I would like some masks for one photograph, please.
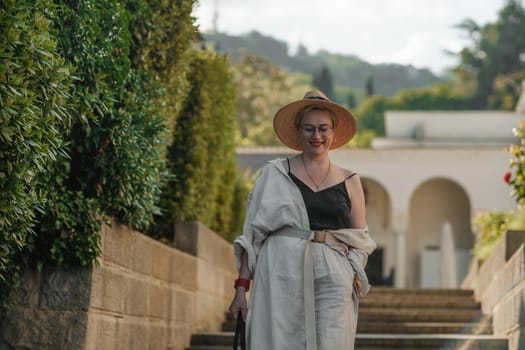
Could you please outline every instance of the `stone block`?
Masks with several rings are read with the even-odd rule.
[[[193,256],[186,253],[174,250],[171,255],[171,276],[170,281],[175,284],[189,290],[196,290],[197,286],[197,258]]]
[[[220,331],[220,327],[224,319],[224,310],[221,303],[218,298],[217,298],[205,293],[197,292],[195,298],[196,298],[195,309],[195,314],[193,326],[193,332],[211,332]],[[218,309],[222,309],[219,313]]]
[[[525,249],[523,244],[506,263],[506,264],[496,271],[490,283],[486,285],[482,292],[480,292],[480,299],[482,303],[482,308],[485,313],[491,313],[493,307],[499,303],[502,299],[508,293],[523,280],[525,280]]]
[[[211,294],[217,293],[216,287],[217,283],[217,277],[216,270],[212,264],[205,260],[199,259],[197,262],[197,290],[201,292],[205,292]]]
[[[493,330],[496,335],[505,335],[517,328],[521,325],[525,325],[525,284],[521,288],[517,288],[501,299],[492,310],[493,318]]]
[[[171,276],[171,270],[172,266],[170,262],[171,262],[171,255],[174,250],[175,249],[164,244],[159,242],[152,242],[151,252],[152,254],[152,276],[160,280],[165,281],[169,281]]]
[[[14,305],[23,306],[38,307],[39,299],[39,295],[41,279],[41,273],[35,270],[30,270],[25,272],[20,281],[21,284],[16,293],[11,293],[12,302]]]
[[[129,344],[131,336],[131,325],[129,316],[123,318],[117,318],[116,323],[117,321],[117,326],[115,338],[115,350],[129,350]]]
[[[102,231],[102,239],[103,245],[102,256],[105,261],[109,261],[126,268],[131,268],[131,250],[133,235],[133,233],[127,226],[121,225],[113,221],[109,226],[104,223],[104,228]]]
[[[129,327],[130,329],[130,336],[127,349],[132,350],[139,350],[148,349],[149,343],[149,322],[146,320],[137,320],[130,323]]]
[[[86,337],[85,350],[114,349],[116,346],[117,324],[117,318],[113,316],[93,312],[89,314],[88,329]]]
[[[124,314],[125,297],[127,293],[126,289],[127,285],[121,270],[114,269],[108,266],[101,266],[93,269],[92,280],[91,307],[101,309],[106,311],[120,314]]]
[[[125,294],[125,314],[128,315],[140,317],[144,317],[148,315],[148,284],[146,280],[142,278],[137,278],[133,276],[129,276],[126,280],[127,286],[125,289],[127,291]]]
[[[525,325],[523,326],[518,328],[514,330],[510,333],[508,335],[508,350],[520,350],[525,349]]]
[[[192,330],[191,332],[191,326],[187,324],[181,325],[172,325],[170,328],[169,336],[171,348],[169,349],[178,350],[184,350],[190,346]]]
[[[148,314],[150,317],[154,317],[163,319],[167,320],[170,316],[172,297],[169,287],[150,282],[148,285]]]
[[[167,325],[162,321],[154,320],[149,322],[149,349],[166,349],[169,342]]]
[[[193,293],[188,292],[180,290],[173,290],[172,293],[172,320],[178,323],[188,324],[192,323],[195,316],[195,305],[200,302]]]
[[[88,310],[90,303],[90,297],[92,277],[92,272],[91,268],[73,268],[69,269],[54,268],[45,270],[42,274],[41,280],[40,307],[43,308],[59,310]]]
[[[153,261],[152,257],[153,247],[152,247],[155,242],[150,238],[144,235],[140,234],[133,234],[132,251],[132,271],[140,273],[148,276],[152,274],[152,267]]]
[[[199,221],[178,221],[174,223],[174,238],[173,243],[176,248],[182,251],[197,257],[197,250],[199,227]]]
[[[174,246],[178,249],[207,261],[211,262],[217,266],[224,269],[235,269],[233,254],[233,249],[232,245],[200,222],[196,221],[187,221],[185,222],[175,222],[175,229]]]
[[[6,315],[2,321],[0,336],[4,343],[9,344],[9,348],[24,349],[79,349],[83,347],[85,334],[87,326],[87,312],[79,311],[72,312],[68,311],[38,310],[22,307],[13,307]]]

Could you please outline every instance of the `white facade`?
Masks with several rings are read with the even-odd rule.
[[[524,116],[513,113],[491,112],[387,112],[385,119],[387,138],[374,140],[374,149],[340,149],[331,152],[331,158],[335,163],[357,172],[362,180],[367,202],[367,220],[372,236],[378,242],[382,276],[387,277],[393,270],[395,287],[440,287],[439,272],[435,262],[440,260],[441,233],[445,223],[451,223],[456,255],[458,278],[460,282],[467,270],[470,251],[474,243],[471,225],[471,217],[480,210],[492,210],[507,211],[515,207],[509,187],[503,180],[503,176],[509,169],[509,155],[504,152],[505,146],[518,140],[513,137],[512,129]],[[294,153],[282,148],[262,148],[256,149],[237,149],[239,167],[256,169],[263,165],[266,160],[285,156]]]

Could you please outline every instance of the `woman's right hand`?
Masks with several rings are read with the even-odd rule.
[[[246,291],[244,287],[237,287],[236,290],[235,295],[231,304],[229,308],[229,311],[236,317],[239,311],[241,311],[242,315],[244,321],[246,321],[246,318],[248,307],[246,296]]]

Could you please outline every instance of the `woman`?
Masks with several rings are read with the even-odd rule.
[[[321,91],[310,91],[300,100],[290,103],[279,110],[274,117],[274,129],[279,139],[290,148],[301,151],[298,155],[285,159],[273,160],[264,167],[249,197],[243,234],[234,241],[234,247],[239,276],[235,283],[236,292],[229,310],[236,315],[240,310],[247,323],[247,343],[250,350],[315,350],[353,350],[356,328],[358,298],[365,295],[369,288],[364,269],[368,256],[375,248],[375,242],[370,238],[366,227],[364,195],[358,174],[331,163],[328,150],[342,146],[352,138],[356,130],[356,122],[351,113],[343,107],[331,102]],[[246,295],[253,277],[253,287],[248,308]]]

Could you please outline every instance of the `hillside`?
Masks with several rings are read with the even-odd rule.
[[[364,91],[366,82],[369,77],[373,78],[375,93],[387,96],[392,96],[402,89],[419,88],[445,80],[435,75],[428,69],[417,69],[410,65],[390,64],[371,64],[353,55],[336,54],[325,51],[320,51],[313,54],[308,52],[305,47],[300,47],[294,55],[289,55],[289,48],[286,42],[253,31],[244,35],[236,36],[220,33],[203,33],[205,43],[214,45],[219,52],[227,53],[234,62],[240,58],[240,49],[244,49],[267,59],[273,63],[292,72],[297,72],[312,76],[320,71],[324,66],[328,67],[333,78],[334,85]]]

